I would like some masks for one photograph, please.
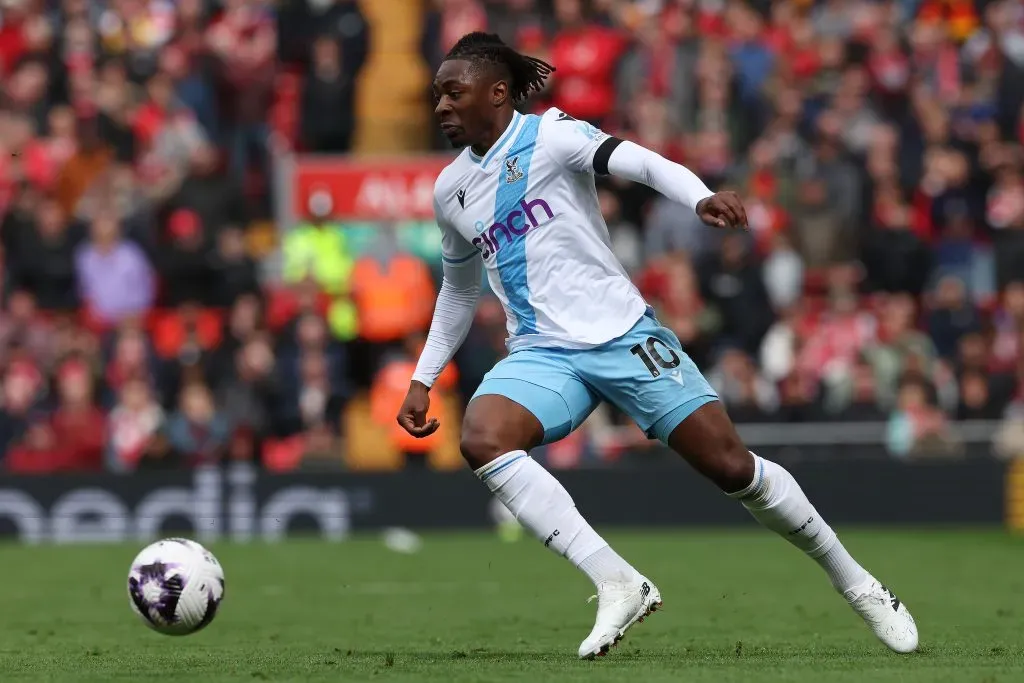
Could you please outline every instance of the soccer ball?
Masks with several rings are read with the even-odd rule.
[[[194,541],[178,538],[169,538],[154,543],[142,550],[133,561],[128,578],[128,593],[132,607],[146,625],[160,633],[168,635],[187,635],[205,628],[214,618],[224,594],[224,575],[222,567],[212,553]]]

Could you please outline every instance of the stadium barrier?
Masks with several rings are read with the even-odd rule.
[[[401,526],[416,529],[482,529],[493,524],[491,497],[469,472],[448,474],[411,470],[390,474],[367,474],[314,472],[271,476],[245,464],[186,472],[80,476],[0,477],[0,537],[28,544],[141,541],[168,534],[190,535],[202,541],[276,541],[292,535],[311,535],[337,542],[351,533]],[[989,458],[905,463],[879,458],[824,462],[811,460],[787,463],[820,510],[836,525],[934,525],[999,524],[1019,513],[1020,468]],[[711,526],[752,524],[746,512],[680,463],[565,471],[556,473],[589,519],[598,527]]]

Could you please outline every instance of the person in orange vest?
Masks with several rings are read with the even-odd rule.
[[[419,258],[403,251],[399,247],[394,224],[383,224],[378,239],[368,253],[357,260],[352,276],[352,294],[358,314],[360,336],[365,340],[377,344],[399,342],[411,333],[424,330],[429,326],[433,311],[434,286],[429,267]]]
[[[420,353],[425,343],[425,336],[421,331],[408,336],[404,341],[404,350],[385,362],[375,377],[370,392],[370,407],[372,420],[384,430],[388,438],[406,457],[406,466],[427,466],[428,455],[439,448],[441,441],[437,432],[424,438],[414,437],[401,427],[393,417],[403,402]],[[440,394],[453,391],[458,379],[458,372],[453,362],[443,370],[433,389]],[[444,402],[437,399],[431,406],[432,416],[442,420],[448,418]]]

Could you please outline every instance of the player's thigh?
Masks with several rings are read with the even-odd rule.
[[[579,377],[570,363],[569,354],[557,350],[539,349],[526,349],[512,354],[502,360],[486,375],[475,393],[470,405],[489,396],[502,396],[520,406],[532,415],[541,426],[542,434],[539,443],[524,445],[523,448],[549,443],[563,438],[580,425],[598,404],[598,398]],[[500,415],[490,415],[480,417],[487,421],[502,419]]]
[[[607,400],[632,418],[647,435],[666,443],[675,427],[701,407],[718,399],[716,393],[687,354],[683,350],[675,334],[652,317],[646,316],[625,335],[596,349],[579,353],[578,369],[581,376]]]

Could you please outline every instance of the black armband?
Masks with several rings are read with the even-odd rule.
[[[593,169],[597,175],[609,175],[608,163],[613,152],[624,140],[614,137],[609,137],[598,147],[593,160]]]

